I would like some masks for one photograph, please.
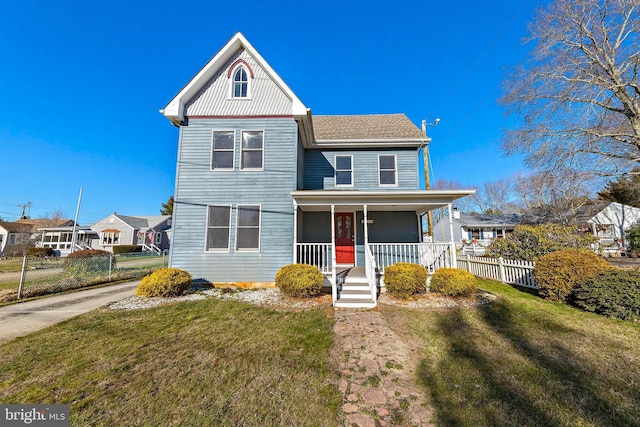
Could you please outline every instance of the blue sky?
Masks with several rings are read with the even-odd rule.
[[[79,223],[88,226],[115,211],[127,215],[158,215],[161,203],[173,194],[178,130],[158,112],[235,33],[240,30],[314,114],[360,114],[404,112],[419,127],[421,119],[441,119],[439,126],[429,128],[434,177],[475,185],[525,171],[521,158],[503,156],[499,150],[500,133],[509,123],[497,101],[506,69],[525,59],[529,47],[521,43],[538,1],[411,1],[381,2],[363,1],[287,2],[159,1],[25,1],[5,3],[0,21],[0,216],[6,220],[17,220],[21,210],[15,205],[31,202],[31,217],[59,210],[73,218],[80,186],[84,191]]]

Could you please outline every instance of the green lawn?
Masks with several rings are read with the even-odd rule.
[[[180,425],[276,426],[285,425],[336,425],[341,396],[337,389],[329,353],[332,342],[332,319],[320,309],[301,312],[280,312],[233,301],[210,300],[172,304],[160,308],[127,312],[101,312],[84,315],[27,337],[0,346],[0,403],[70,403],[71,425]]]
[[[387,306],[380,307],[390,326],[419,348],[421,360],[417,380],[430,397],[435,411],[435,421],[440,426],[640,426],[640,325],[609,319],[580,311],[559,303],[552,303],[502,284],[480,280],[481,287],[500,296],[495,303],[476,308],[419,311]]]

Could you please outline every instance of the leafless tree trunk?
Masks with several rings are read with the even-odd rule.
[[[522,153],[531,167],[538,169],[556,170],[567,168],[584,173],[602,176],[613,176],[630,170],[640,162],[640,87],[637,82],[640,68],[640,2],[636,0],[555,0],[545,9],[538,10],[530,27],[530,41],[535,42],[529,63],[516,69],[505,82],[506,95],[501,100],[508,110],[520,118],[515,128],[507,131],[503,141],[503,148],[509,154]]]

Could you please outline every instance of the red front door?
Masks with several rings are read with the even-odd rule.
[[[336,264],[354,264],[354,217],[353,213],[335,213],[335,233],[336,255]]]

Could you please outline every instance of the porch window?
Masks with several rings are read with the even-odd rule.
[[[229,240],[230,218],[231,210],[230,206],[208,206],[208,213],[207,224],[206,247],[206,251],[229,251]]]
[[[213,135],[211,167],[212,170],[234,170],[234,157],[235,135],[235,131],[213,131]]]
[[[353,160],[352,156],[335,156],[335,187],[344,186],[353,186]]]
[[[241,251],[254,251],[259,250],[260,244],[260,231],[261,209],[259,205],[237,205],[237,221],[236,250]]]
[[[101,239],[101,246],[115,245],[119,245],[120,243],[119,238],[120,240],[120,232],[118,231],[105,231],[100,234],[102,234]],[[56,235],[52,241],[57,241],[57,237]]]
[[[250,169],[261,170],[263,167],[263,131],[242,131],[242,144],[241,165],[241,169]]]
[[[378,155],[379,165],[379,186],[397,186],[397,176],[396,155]]]
[[[242,67],[239,67],[235,72],[233,76],[232,98],[248,98],[248,79],[246,70]]]

